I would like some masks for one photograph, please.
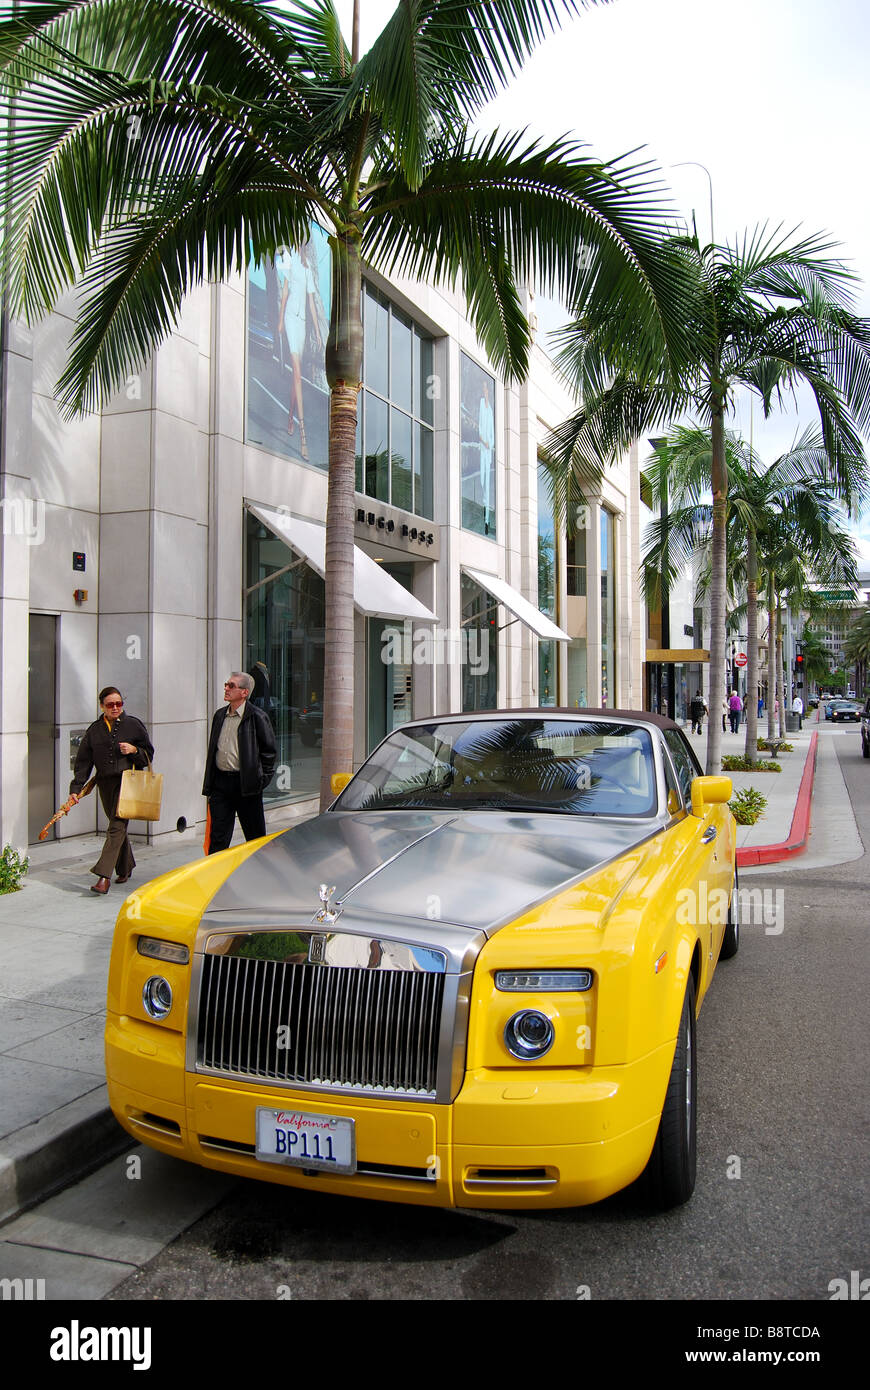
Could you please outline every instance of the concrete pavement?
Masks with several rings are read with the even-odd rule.
[[[0,896],[0,1221],[6,1221],[132,1144],[109,1112],[104,1080],[103,1033],[106,982],[113,929],[124,891],[115,886],[104,898],[90,894],[91,868],[103,839],[91,836],[31,848],[31,869],[20,892]],[[735,789],[753,784],[769,799],[766,813],[755,826],[738,828],[738,847],[743,850],[778,844],[788,840],[815,730],[820,733],[815,765],[816,805],[806,850],[793,867],[817,868],[859,857],[863,852],[835,752],[838,738],[860,739],[857,727],[827,727],[812,720],[790,739],[795,751],[781,756],[782,773],[733,773]],[[137,843],[133,888],[201,854],[201,841],[188,831],[155,846]],[[743,752],[743,734],[723,736],[723,753]],[[702,762],[707,737],[693,739]],[[5,1238],[19,1226],[3,1228]],[[150,1168],[160,1158],[149,1153]],[[52,1202],[63,1204],[64,1193]]]

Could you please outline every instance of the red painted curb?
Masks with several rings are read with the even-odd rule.
[[[802,854],[806,850],[810,827],[811,802],[813,789],[818,737],[818,731],[813,731],[798,794],[788,840],[775,844],[737,849],[736,859],[737,867],[747,867],[775,863]]]

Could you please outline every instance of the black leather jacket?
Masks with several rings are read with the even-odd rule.
[[[271,781],[277,759],[277,750],[274,731],[270,720],[261,710],[254,706],[249,698],[246,702],[238,733],[240,772],[240,790],[242,795],[258,795]],[[202,794],[209,797],[214,787],[214,775],[217,769],[216,758],[219,738],[228,707],[216,711],[212,722]]]
[[[73,779],[70,784],[70,794],[79,793],[88,779],[92,766],[95,770],[98,780],[121,775],[125,770],[145,767],[155,753],[145,726],[138,718],[123,712],[119,718],[111,722],[111,730],[102,715],[88,728],[80,744],[75,763]],[[134,755],[123,755],[117,747],[122,741],[135,745],[139,751]]]

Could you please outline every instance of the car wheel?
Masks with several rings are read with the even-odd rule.
[[[687,984],[672,1067],[656,1140],[649,1161],[642,1177],[645,1199],[658,1210],[665,1210],[687,1202],[695,1187],[697,1151],[696,1121],[697,1095],[695,997],[694,982],[690,974]]]
[[[735,869],[734,883],[729,903],[727,920],[719,956],[720,961],[733,958],[737,954],[739,947],[739,918],[738,877]]]
[[[870,758],[870,741],[862,737],[862,753],[864,758]]]
[[[300,729],[300,736],[302,744],[307,747],[312,747],[316,745],[317,740],[316,733],[303,725]]]

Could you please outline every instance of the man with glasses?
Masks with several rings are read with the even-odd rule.
[[[117,816],[117,808],[123,772],[132,768],[143,769],[153,759],[154,751],[146,728],[140,719],[123,712],[123,698],[116,687],[106,687],[98,693],[102,714],[87,730],[79,745],[69,794],[79,797],[93,767],[96,773],[96,786],[109,823],[103,850],[91,872],[98,877],[90,891],[102,895],[109,891],[113,871],[118,883],[127,883],[136,864],[127,832],[128,821]]]
[[[277,758],[275,735],[270,720],[249,698],[255,683],[249,673],[233,672],[224,685],[225,708],[217,711],[213,717],[202,792],[208,799],[210,818],[209,854],[228,848],[231,842],[237,815],[246,841],[266,834],[262,793],[272,778]]]

